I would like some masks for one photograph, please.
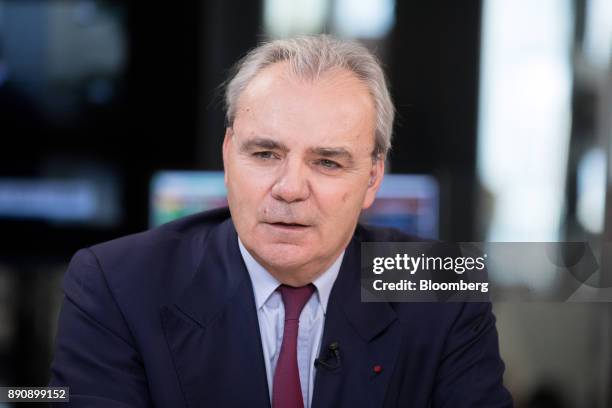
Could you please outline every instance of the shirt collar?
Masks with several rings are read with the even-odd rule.
[[[239,248],[252,282],[254,291],[256,306],[258,310],[263,306],[272,294],[281,283],[262,266],[256,261],[238,238]],[[317,277],[312,283],[316,287],[320,303],[325,313],[333,285],[338,275],[345,251],[343,251],[330,267],[322,274]]]

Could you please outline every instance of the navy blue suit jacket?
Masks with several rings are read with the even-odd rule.
[[[150,231],[129,236],[81,250],[73,258],[63,282],[65,297],[60,316],[52,372],[51,386],[70,386],[71,407],[270,407],[269,395],[252,285],[238,248],[237,236],[227,208],[184,218]],[[324,358],[328,344],[338,341],[342,365],[334,371],[320,366],[316,373],[312,407],[512,407],[512,399],[502,383],[503,363],[500,358],[494,317],[489,303],[361,303],[360,298],[360,241],[399,241],[407,239],[396,232],[358,227],[347,249],[328,304],[321,350]],[[379,374],[373,370],[376,365],[383,367]]]

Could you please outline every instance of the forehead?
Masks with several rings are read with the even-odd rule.
[[[343,69],[334,69],[314,79],[299,77],[291,71],[287,62],[274,63],[260,72],[249,84],[239,98],[234,125],[237,134],[271,137],[289,144],[306,143],[321,145],[341,145],[350,146],[352,150],[371,150],[374,144],[375,116],[374,103],[366,85],[351,72]]]

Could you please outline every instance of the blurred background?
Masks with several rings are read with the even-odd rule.
[[[0,0],[0,385],[41,386],[47,383],[61,295],[61,279],[71,255],[81,247],[152,227],[183,215],[224,204],[220,149],[225,127],[220,87],[233,63],[261,40],[324,32],[361,41],[378,55],[386,67],[398,114],[388,176],[376,204],[363,218],[377,224],[394,225],[422,236],[457,241],[588,241],[599,245],[612,240],[612,64],[612,0],[472,0],[468,1],[366,0],[220,0],[155,3],[130,0]],[[612,312],[610,303],[499,303],[494,305],[506,371],[505,380],[519,407],[612,407]],[[611,265],[598,253],[601,269]]]

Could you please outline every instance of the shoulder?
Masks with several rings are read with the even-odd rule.
[[[95,245],[91,247],[94,252],[107,255],[128,250],[132,253],[134,250],[146,248],[150,250],[152,246],[167,245],[178,240],[204,238],[211,229],[230,218],[229,210],[225,208],[203,212],[181,218],[152,229],[141,232],[128,235]]]
[[[125,236],[92,246],[90,250],[109,266],[115,266],[114,262],[124,263],[131,260],[155,259],[172,254],[172,251],[182,247],[201,248],[212,230],[230,218],[229,210],[225,208],[199,213],[179,219],[146,231]]]
[[[91,277],[95,275],[98,288],[107,287],[117,299],[139,299],[148,298],[161,301],[170,300],[178,295],[191,280],[202,261],[203,250],[215,229],[232,222],[228,208],[200,213],[171,222],[150,230],[125,236],[95,245],[77,252],[71,261],[71,265],[65,278],[65,288],[71,281],[83,282],[87,275],[92,275],[88,278],[93,286],[94,281]]]
[[[468,324],[478,325],[482,321],[492,316],[490,302],[474,302],[470,303],[456,302],[391,302],[389,304],[396,314],[401,324],[414,331],[417,326],[422,331],[430,330],[443,338],[448,330],[457,325]],[[417,237],[395,228],[388,228],[359,224],[356,229],[355,236],[357,242],[410,242],[414,243],[423,242],[435,244],[439,241]]]

